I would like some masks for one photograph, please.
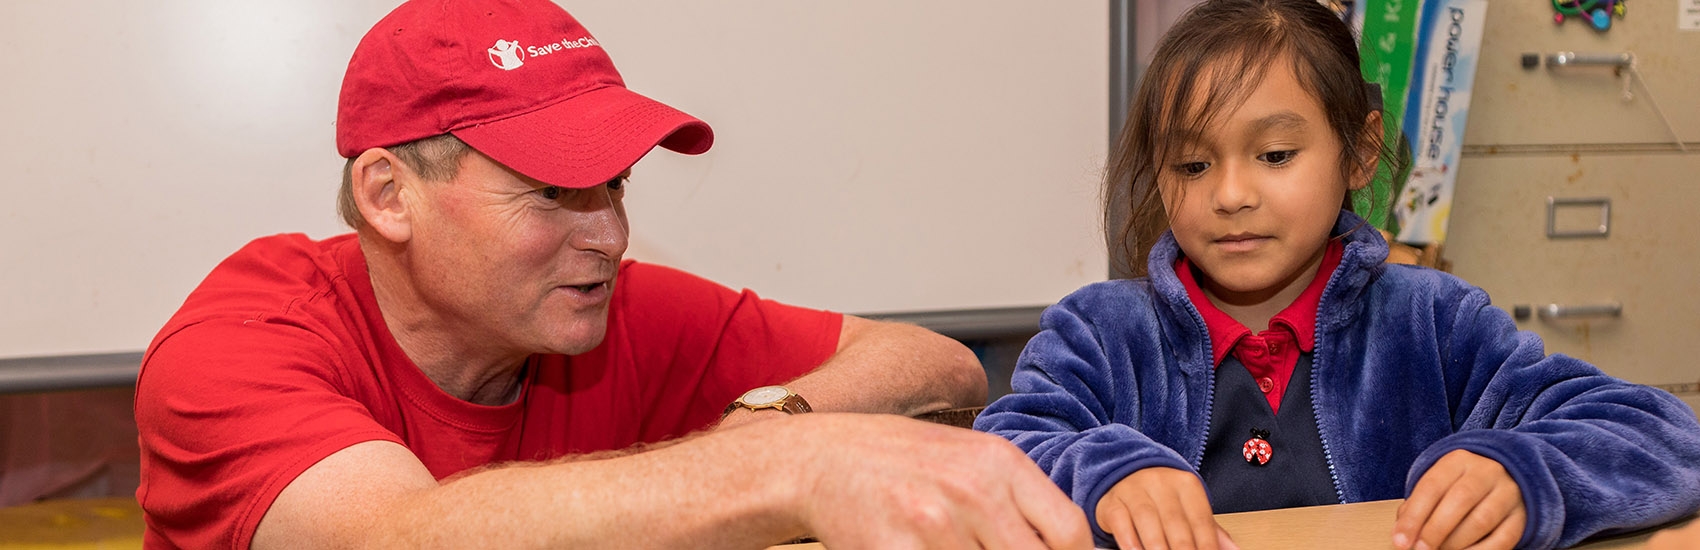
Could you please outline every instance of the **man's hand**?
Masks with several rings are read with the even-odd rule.
[[[1455,450],[1444,455],[1420,478],[1411,495],[1399,508],[1393,534],[1393,543],[1398,549],[1512,548],[1521,538],[1525,527],[1526,513],[1520,490],[1501,464],[1491,459],[1463,450]]]
[[[1201,480],[1191,472],[1165,467],[1149,467],[1137,471],[1118,482],[1100,499],[1095,514],[1099,526],[1114,536],[1121,549],[1187,549],[1214,550],[1239,548],[1216,523]]]
[[[833,549],[1016,548],[1091,549],[1091,537],[1083,512],[1014,445],[997,436],[889,415],[846,415],[817,413],[796,416],[792,424],[815,436],[794,446],[800,463],[813,475],[813,481],[803,488],[802,515],[812,534]]]

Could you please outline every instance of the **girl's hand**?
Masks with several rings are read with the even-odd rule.
[[[1172,468],[1150,467],[1139,470],[1116,483],[1098,503],[1095,515],[1099,526],[1114,536],[1119,547],[1125,550],[1138,549],[1201,550],[1238,549],[1236,545],[1215,522],[1202,482],[1192,473]]]
[[[1648,542],[1647,547],[1651,550],[1675,550],[1690,549],[1700,546],[1700,521],[1694,521],[1678,529],[1666,529],[1654,535]]]
[[[1525,527],[1526,513],[1520,490],[1501,464],[1491,459],[1463,450],[1455,450],[1444,455],[1420,478],[1411,495],[1399,508],[1393,534],[1393,544],[1398,549],[1511,548],[1521,539]]]

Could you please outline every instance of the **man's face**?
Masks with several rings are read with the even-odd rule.
[[[499,350],[517,354],[546,353],[579,354],[596,347],[603,339],[616,272],[627,246],[628,226],[622,202],[624,174],[612,182],[585,189],[556,188],[520,174],[473,150],[462,158],[457,176],[450,181],[417,185],[418,192],[407,197],[413,237],[408,244],[409,270],[419,297],[451,334],[467,339],[450,345]]]

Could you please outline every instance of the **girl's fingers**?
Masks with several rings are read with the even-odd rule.
[[[1218,546],[1221,550],[1240,550],[1239,548],[1228,533],[1218,525],[1216,529],[1217,542]]]
[[[1485,487],[1477,480],[1465,475],[1454,481],[1440,500],[1419,532],[1418,539],[1426,543],[1429,548],[1441,548],[1454,531],[1458,530],[1465,517],[1474,510],[1486,495],[1491,486]],[[1478,536],[1487,532],[1483,530]]]
[[[1450,462],[1444,457],[1421,477],[1409,496],[1399,508],[1393,534],[1394,546],[1402,550],[1408,550],[1416,543],[1423,528],[1427,525],[1434,510],[1461,472],[1457,469],[1451,467]]]
[[[1520,502],[1518,506],[1514,508],[1511,514],[1483,540],[1469,548],[1485,550],[1498,550],[1514,548],[1521,539],[1525,529],[1526,513]]]
[[[1516,484],[1498,463],[1486,458],[1476,458],[1449,493],[1460,496],[1460,505],[1468,504],[1470,508],[1444,536],[1443,542],[1436,548],[1447,549],[1459,549],[1474,545],[1486,538],[1512,517],[1514,511],[1522,510],[1522,501],[1520,491]]]
[[[1107,502],[1100,504],[1099,527],[1113,536],[1119,548],[1123,550],[1143,549],[1138,544],[1138,538],[1133,526],[1131,515],[1124,504],[1118,502]],[[1105,509],[1105,505],[1111,508]]]
[[[1184,549],[1190,550],[1196,548],[1190,519],[1178,502],[1178,498],[1172,497],[1170,503],[1160,508],[1159,513],[1162,524],[1162,535],[1165,540],[1164,548],[1179,550]],[[1147,547],[1153,547],[1151,543],[1147,542]]]
[[[1130,510],[1134,531],[1137,538],[1137,544],[1133,548],[1169,548],[1164,532],[1163,521],[1158,512],[1149,501],[1138,507]]]
[[[1437,547],[1443,550],[1452,550],[1465,548],[1482,540],[1501,525],[1508,514],[1507,510],[1491,505],[1488,501],[1484,500],[1475,505],[1457,524]]]
[[[1214,519],[1207,495],[1204,491],[1201,483],[1195,483],[1181,489],[1180,505],[1191,529],[1191,540],[1195,547],[1201,550],[1219,550],[1218,533],[1222,531]]]

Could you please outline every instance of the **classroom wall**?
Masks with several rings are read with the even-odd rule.
[[[1097,180],[1106,143],[1107,9],[1097,2],[835,0],[589,1],[565,3],[604,44],[634,89],[702,117],[716,128],[716,149],[700,158],[654,153],[637,166],[627,201],[633,227],[631,257],[674,265],[772,298],[855,313],[1045,305],[1106,273],[1097,224]],[[358,39],[394,1],[18,0],[0,4],[0,118],[12,126],[0,136],[0,191],[0,358],[140,350],[207,271],[251,238],[300,231],[318,239],[346,231],[333,215],[340,161],[333,147],[336,95],[345,63]]]

